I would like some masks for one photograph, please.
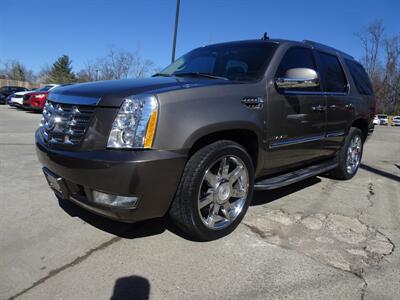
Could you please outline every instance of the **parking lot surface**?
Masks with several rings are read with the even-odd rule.
[[[41,115],[9,108],[4,105],[0,107],[0,299],[175,299],[179,298],[226,299],[400,299],[400,128],[378,126],[370,140],[366,143],[361,167],[356,177],[349,181],[338,181],[323,177],[317,177],[274,191],[262,191],[255,193],[253,203],[241,225],[230,236],[216,241],[204,243],[193,242],[177,230],[165,218],[136,224],[121,224],[94,215],[64,201],[59,202],[47,186],[35,154],[33,134],[39,123]]]

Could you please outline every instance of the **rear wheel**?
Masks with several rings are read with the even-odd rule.
[[[362,133],[360,129],[355,127],[350,128],[348,136],[347,136],[344,144],[340,150],[337,155],[338,167],[329,174],[335,178],[345,180],[352,178],[357,172],[361,161],[363,150],[363,142]]]
[[[254,170],[251,158],[243,147],[236,143],[229,141],[218,141],[202,148],[191,157],[187,163],[176,195],[170,210],[170,215],[173,221],[182,229],[198,240],[212,240],[227,235],[235,229],[242,219],[252,198],[253,190]]]

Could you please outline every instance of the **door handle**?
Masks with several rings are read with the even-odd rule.
[[[331,105],[330,104],[329,109],[334,110],[336,110],[337,106],[336,108],[336,105]]]
[[[317,112],[321,112],[326,110],[326,107],[321,105],[317,105],[319,106],[314,106],[313,105],[312,110]]]
[[[349,110],[353,110],[354,109],[354,105],[352,104],[349,104],[345,105],[345,108]]]

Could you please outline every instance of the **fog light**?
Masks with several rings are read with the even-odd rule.
[[[94,202],[101,204],[115,207],[128,208],[136,208],[138,200],[138,198],[136,197],[129,197],[116,195],[108,194],[97,191],[93,191],[93,196]]]

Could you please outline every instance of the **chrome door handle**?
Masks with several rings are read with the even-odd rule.
[[[326,107],[321,105],[317,105],[319,106],[314,106],[313,105],[312,110],[317,112],[321,112],[326,110]]]
[[[345,105],[345,108],[349,110],[353,110],[354,109],[354,105],[352,104],[349,104]]]
[[[337,106],[336,108],[336,105],[331,105],[330,104],[329,109],[334,110],[336,110]]]

